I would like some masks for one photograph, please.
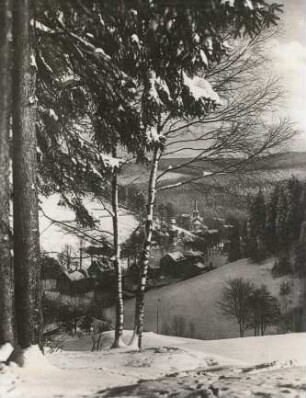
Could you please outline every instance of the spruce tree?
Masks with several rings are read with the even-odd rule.
[[[279,248],[278,245],[278,241],[276,225],[277,211],[278,207],[279,193],[279,188],[277,184],[270,196],[269,200],[267,204],[266,227],[266,247],[267,251],[273,254],[277,253]]]
[[[13,204],[14,230],[14,265],[15,287],[15,301],[17,340],[21,348],[25,349],[34,344],[42,344],[42,324],[41,291],[39,230],[38,215],[36,140],[36,97],[35,92],[36,66],[34,50],[34,33],[31,24],[34,14],[34,5],[32,1],[26,0],[14,0],[13,5],[13,89],[12,93],[13,103]]]
[[[231,262],[238,260],[241,258],[241,242],[240,238],[239,225],[235,224],[232,229],[230,234],[229,243],[228,257],[228,261]]]
[[[262,260],[265,256],[265,252],[266,220],[266,211],[265,200],[263,194],[260,189],[258,193],[252,203],[250,211],[249,224],[249,243],[250,257],[255,260],[258,261]]]
[[[288,214],[291,210],[288,209],[289,204],[288,201],[288,197],[287,192],[284,186],[281,186],[279,193],[279,198],[277,207],[276,226],[276,232],[278,239],[279,244],[279,248],[284,252],[288,252],[289,246],[289,239],[288,218]]]
[[[10,150],[9,127],[11,108],[11,78],[10,74],[11,60],[11,46],[10,39],[12,24],[12,20],[11,16],[12,10],[12,5],[10,0],[1,0],[0,3],[0,99],[0,345],[7,343],[13,344],[14,340],[13,329],[13,273],[12,260],[10,251],[12,246],[10,228],[10,221],[9,217],[10,207],[10,183],[9,179],[10,173]]]

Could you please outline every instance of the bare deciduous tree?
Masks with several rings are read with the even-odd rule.
[[[249,298],[254,289],[254,285],[251,281],[241,278],[235,278],[227,281],[226,285],[223,289],[221,298],[217,304],[217,306],[221,313],[230,318],[234,318],[237,322],[239,326],[240,337],[243,337],[247,326],[248,317],[249,309]]]
[[[139,347],[141,347],[141,338],[144,316],[143,312],[144,296],[152,237],[152,231],[155,203],[158,192],[168,189],[173,189],[188,184],[195,184],[199,187],[205,189],[206,178],[212,179],[219,175],[234,175],[249,174],[268,169],[269,165],[267,161],[268,155],[280,150],[296,133],[291,123],[286,120],[281,120],[271,125],[268,116],[271,104],[279,99],[281,94],[275,79],[260,80],[259,75],[266,59],[257,54],[259,50],[257,46],[261,47],[267,38],[264,28],[257,36],[258,40],[252,39],[245,42],[243,48],[234,48],[229,57],[224,57],[222,63],[212,63],[210,69],[205,73],[205,79],[210,79],[213,89],[220,93],[224,105],[202,112],[188,113],[189,109],[185,107],[179,114],[175,113],[170,109],[165,110],[163,106],[158,109],[156,119],[157,138],[161,139],[151,143],[151,164],[150,177],[147,189],[146,239],[143,247],[141,273],[135,311],[136,316],[135,327],[139,336]],[[174,156],[179,157],[189,152],[189,157],[178,165],[163,171],[159,171],[160,160],[165,156]],[[163,182],[164,177],[170,172],[178,171],[184,167],[190,170],[190,177],[168,184]],[[198,85],[191,88],[198,97],[203,82],[198,78]]]

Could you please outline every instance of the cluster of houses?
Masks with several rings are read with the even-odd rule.
[[[77,263],[67,269],[67,267],[49,256],[46,260],[43,261],[42,269],[43,291],[55,291],[63,295],[70,296],[74,296],[86,293],[94,290],[98,287],[111,289],[114,285],[114,273],[111,265],[111,261],[104,259],[104,261],[93,261],[88,268],[81,268]]]
[[[184,214],[170,219],[155,217],[154,222],[153,244],[151,250],[151,255],[148,272],[148,287],[161,286],[164,280],[192,277],[219,267],[225,264],[227,257],[223,250],[228,240],[232,226],[226,224],[224,219],[217,218],[205,219],[200,215],[197,202],[194,202],[193,209],[191,214]],[[137,275],[140,273],[137,264],[133,263],[126,272],[125,288],[130,291],[136,291]]]
[[[154,218],[154,235],[148,274],[148,287],[159,286],[166,280],[180,278],[191,277],[224,265],[226,258],[223,249],[231,226],[225,224],[224,219],[205,219],[200,216],[197,202],[194,202],[192,214],[184,214],[169,220]],[[55,260],[50,260],[43,270],[43,277],[45,290],[52,290],[68,296],[80,295],[97,289],[111,291],[115,285],[115,276],[111,259],[106,256],[91,256],[90,266],[84,267],[85,262],[75,262],[74,266],[61,265]],[[128,261],[129,266],[124,269],[123,283],[125,296],[129,297],[136,292],[139,272],[138,266],[134,261],[132,264]]]

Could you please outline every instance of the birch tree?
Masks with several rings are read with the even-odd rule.
[[[141,256],[140,267],[141,271],[135,309],[135,332],[131,344],[138,336],[138,348],[142,349],[142,335],[144,324],[144,300],[153,228],[154,207],[158,188],[157,183],[165,173],[159,173],[159,163],[163,155],[193,149],[198,153],[193,157],[192,162],[206,158],[219,162],[218,173],[233,170],[233,163],[223,165],[221,161],[224,155],[235,153],[235,157],[239,151],[245,149],[247,154],[244,160],[251,159],[256,153],[260,153],[266,148],[275,146],[279,137],[271,132],[269,140],[261,140],[252,154],[247,152],[250,148],[251,128],[245,120],[233,123],[234,115],[254,115],[267,99],[259,91],[253,99],[249,98],[248,106],[244,108],[242,100],[230,108],[222,106],[222,101],[217,92],[225,92],[227,76],[232,72],[229,61],[224,76],[221,64],[227,57],[229,51],[228,38],[236,38],[241,33],[248,35],[258,34],[264,27],[277,21],[275,13],[280,10],[276,4],[269,6],[263,2],[224,2],[218,4],[213,1],[201,6],[196,2],[191,4],[173,3],[171,7],[163,7],[158,3],[152,3],[146,10],[147,32],[138,39],[145,49],[146,61],[144,66],[143,92],[141,106],[142,118],[145,128],[147,150],[150,154],[150,171],[145,232],[146,237]],[[217,122],[216,126],[195,135],[193,145],[189,146],[191,139],[187,135],[189,128],[202,126],[206,122]],[[173,152],[166,149],[173,140],[177,146]],[[184,183],[180,182],[159,189],[176,188]],[[235,87],[228,84],[229,96],[235,94]],[[241,159],[235,162],[236,171],[241,164]],[[202,174],[196,176],[197,181],[203,178]],[[249,107],[251,101],[254,107]],[[186,161],[185,166],[191,165]]]
[[[129,152],[136,152],[135,140],[133,134],[137,137],[138,121],[139,117],[130,103],[132,95],[129,91],[132,80],[119,68],[122,57],[120,51],[124,44],[117,51],[118,60],[112,58],[102,50],[109,43],[115,44],[117,32],[113,19],[116,11],[110,2],[83,1],[78,3],[72,2],[67,8],[59,4],[59,9],[55,8],[50,3],[46,16],[40,19],[38,27],[42,40],[60,51],[64,74],[73,76],[72,86],[68,91],[70,96],[73,90],[80,91],[80,96],[87,95],[86,114],[82,110],[76,115],[71,116],[77,118],[80,124],[89,126],[85,140],[83,131],[82,137],[75,138],[75,126],[69,126],[69,133],[61,131],[59,137],[70,136],[74,143],[67,146],[80,153],[79,138],[84,141],[96,155],[94,162],[83,153],[79,158],[89,164],[95,164],[100,173],[104,172],[103,179],[98,179],[105,189],[101,187],[93,192],[101,198],[104,194],[111,202],[112,208],[109,213],[113,220],[113,230],[114,266],[117,279],[116,306],[117,310],[114,347],[122,346],[123,312],[122,274],[120,260],[119,229],[118,175],[122,161],[117,153],[119,149],[125,148]],[[52,71],[57,69],[48,55],[47,51],[41,51],[40,62],[47,75],[52,78]],[[87,192],[93,191],[93,187],[88,186]],[[74,193],[79,191],[79,187],[74,187]],[[109,15],[106,10],[113,10]],[[58,149],[61,151],[61,142]]]

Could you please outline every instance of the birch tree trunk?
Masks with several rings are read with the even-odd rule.
[[[37,167],[36,152],[36,106],[35,87],[36,69],[35,58],[32,46],[33,40],[33,33],[30,23],[33,16],[33,3],[29,0],[14,0],[13,27],[13,43],[14,47],[13,62],[13,180],[14,246],[15,301],[17,336],[17,341],[23,349],[35,344],[41,345],[42,333],[41,290],[38,209],[38,202],[36,186],[36,171]]]
[[[14,340],[13,325],[13,275],[12,260],[10,254],[11,239],[10,238],[10,222],[9,218],[10,206],[10,186],[9,182],[10,168],[9,128],[11,105],[11,73],[10,69],[11,61],[11,46],[10,41],[11,31],[12,15],[11,0],[0,0],[0,260],[0,346],[5,343],[10,343],[13,345]]]
[[[122,283],[122,271],[120,261],[119,231],[119,227],[118,212],[119,208],[118,189],[118,172],[116,167],[113,171],[112,184],[112,201],[113,223],[113,233],[114,255],[114,265],[116,277],[116,307],[115,340],[111,348],[117,348],[122,347],[125,345],[122,340],[124,317],[123,288]],[[117,159],[117,149],[114,145],[112,156]]]
[[[142,337],[144,326],[144,299],[147,280],[147,275],[150,256],[150,252],[152,243],[154,208],[156,195],[156,187],[158,167],[159,166],[160,152],[159,148],[156,146],[153,151],[152,168],[151,168],[148,191],[147,209],[145,231],[145,240],[140,261],[140,271],[138,289],[135,306],[135,329],[133,337],[130,344],[133,344],[137,336],[138,338],[138,349],[142,350]]]

